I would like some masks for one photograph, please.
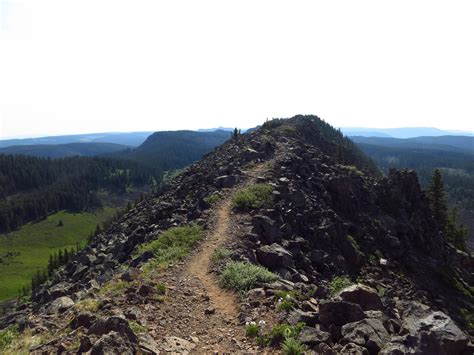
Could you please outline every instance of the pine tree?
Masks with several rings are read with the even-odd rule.
[[[430,202],[430,206],[433,212],[434,217],[437,222],[439,227],[444,231],[446,229],[447,219],[447,209],[446,194],[443,181],[441,172],[439,169],[435,169],[433,173],[432,180],[430,185],[428,189],[428,195]]]
[[[457,222],[458,208],[453,208],[450,213],[447,219],[446,230],[446,234],[448,241],[454,245],[458,249],[466,251],[466,241],[469,231],[462,225],[458,227]]]

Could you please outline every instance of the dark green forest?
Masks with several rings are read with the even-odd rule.
[[[123,193],[129,186],[141,186],[161,178],[161,172],[151,167],[142,165],[132,161],[106,158],[98,158],[74,157],[59,159],[48,159],[32,157],[7,155],[0,155],[0,232],[8,232],[16,229],[25,223],[44,218],[49,214],[61,210],[82,211],[101,206],[101,202],[96,193],[98,189],[104,188]]]

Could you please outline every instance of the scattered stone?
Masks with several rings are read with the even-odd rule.
[[[327,332],[322,331],[312,327],[305,326],[300,333],[298,337],[298,340],[305,344],[309,346],[313,346],[323,342],[326,343],[330,343],[331,341],[331,334]]]

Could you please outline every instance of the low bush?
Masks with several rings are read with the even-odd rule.
[[[242,189],[234,194],[232,199],[233,207],[237,209],[246,211],[261,208],[268,208],[272,206],[273,202],[273,189],[271,185],[265,184],[258,184]]]
[[[246,325],[246,336],[249,337],[257,337],[260,331],[260,326],[254,322],[253,322]]]
[[[283,341],[282,346],[282,354],[285,355],[302,355],[306,352],[306,347],[299,341],[293,338],[287,338]]]
[[[276,346],[281,344],[287,339],[296,339],[301,331],[304,327],[306,323],[299,323],[296,325],[282,324],[278,324],[273,327],[270,332],[264,335],[259,337],[258,342],[260,345],[267,346]]]
[[[189,225],[185,226],[172,228],[166,231],[156,239],[148,243],[141,246],[138,253],[142,254],[147,251],[151,251],[154,255],[153,266],[166,267],[187,255],[190,249],[195,246],[198,241],[203,238],[204,234],[202,227],[195,225]]]
[[[228,263],[225,267],[220,277],[220,282],[222,287],[235,290],[239,292],[245,292],[253,288],[262,283],[270,282],[276,280],[278,277],[264,267],[244,262],[237,262],[233,261]]]
[[[352,284],[351,280],[346,277],[342,276],[336,276],[331,280],[330,285],[330,287],[331,295],[335,295],[342,290],[347,287],[352,285]]]
[[[212,256],[212,261],[215,263],[220,261],[230,256],[233,253],[229,250],[224,248],[218,248],[220,249],[216,249]]]
[[[0,331],[0,351],[6,350],[10,345],[19,335],[18,329],[14,326],[11,326]]]
[[[213,205],[220,201],[222,199],[220,195],[216,193],[213,194],[205,198],[204,200],[211,205]]]

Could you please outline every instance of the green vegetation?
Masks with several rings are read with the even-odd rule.
[[[240,262],[232,261],[226,265],[220,277],[220,282],[222,287],[235,290],[239,292],[245,292],[253,288],[262,283],[270,282],[279,278],[274,274],[262,266],[259,266],[245,262]]]
[[[166,293],[166,285],[162,283],[160,283],[156,285],[157,294],[160,295],[165,295]]]
[[[277,304],[277,309],[280,311],[288,311],[292,310],[295,306],[294,300],[290,298],[286,298]]]
[[[258,338],[258,343],[263,346],[277,346],[281,344],[288,339],[296,339],[301,331],[304,327],[306,323],[299,323],[293,326],[288,324],[278,324],[273,327],[269,333],[263,335]]]
[[[0,352],[2,352],[6,350],[10,345],[19,335],[18,329],[15,326],[11,326],[5,329],[1,330],[0,331]]]
[[[246,325],[246,336],[249,337],[253,337],[251,338],[257,337],[260,331],[260,326],[254,322],[252,322]]]
[[[222,199],[220,195],[216,193],[213,193],[213,194],[205,198],[204,200],[211,205],[213,205],[220,201]]]
[[[348,238],[349,242],[355,247],[353,248],[360,249],[358,244],[356,240],[355,240],[353,236],[349,235],[347,235],[347,240]]]
[[[301,342],[296,339],[292,338],[287,338],[283,341],[282,346],[282,354],[285,355],[302,355],[306,352],[306,347]]]
[[[85,298],[78,301],[74,304],[74,308],[80,312],[87,312],[96,313],[99,308],[99,301],[95,299],[87,298]]]
[[[273,189],[271,185],[265,184],[258,184],[245,188],[235,193],[232,199],[233,207],[240,210],[245,210],[243,211],[266,207],[270,207],[273,203],[273,197],[272,193]]]
[[[330,285],[330,291],[333,296],[345,288],[352,285],[352,284],[351,280],[346,277],[342,276],[335,276],[331,281],[329,287]]]
[[[33,276],[39,271],[46,270],[50,255],[61,250],[75,248],[78,242],[81,246],[86,244],[88,236],[93,232],[97,224],[101,223],[114,214],[115,210],[111,208],[105,208],[92,213],[87,212],[81,213],[58,212],[37,223],[31,223],[24,225],[21,229],[5,235],[0,235],[0,280],[0,301],[11,299],[18,295],[18,291],[24,287],[29,287]],[[61,219],[64,225],[60,228],[56,227]]]
[[[150,251],[154,253],[154,258],[150,265],[152,267],[166,268],[171,264],[181,259],[188,254],[189,250],[204,236],[204,232],[201,226],[195,225],[187,225],[185,226],[172,228],[166,231],[156,239],[147,244],[142,245],[138,251],[139,255],[147,251]]]
[[[216,249],[212,256],[212,260],[215,264],[216,263],[230,256],[233,253],[229,250],[224,248],[220,248]]]
[[[132,331],[136,334],[145,333],[147,333],[147,328],[141,325],[135,321],[129,321],[129,326]]]

